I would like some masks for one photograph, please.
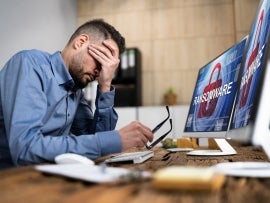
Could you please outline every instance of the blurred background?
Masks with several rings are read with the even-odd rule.
[[[168,92],[173,92],[177,94],[175,105],[189,105],[199,68],[220,54],[238,41],[248,33],[260,0],[45,0],[0,0],[0,23],[1,27],[0,38],[1,42],[0,67],[16,52],[23,49],[41,49],[52,53],[63,48],[76,27],[88,20],[95,18],[102,18],[116,27],[125,37],[128,48],[136,48],[140,54],[140,70],[136,76],[140,78],[135,86],[140,88],[141,106],[157,106],[165,104],[164,95]]]

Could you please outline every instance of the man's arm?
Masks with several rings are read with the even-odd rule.
[[[53,161],[55,156],[63,153],[70,152],[77,153],[88,157],[94,159],[108,153],[113,153],[121,151],[121,142],[117,131],[99,132],[92,135],[86,135],[74,136],[65,131],[59,134],[59,128],[62,128],[65,123],[63,118],[66,118],[61,109],[61,106],[66,104],[66,97],[63,97],[64,101],[56,110],[48,114],[48,101],[45,93],[46,85],[50,86],[52,81],[48,81],[44,82],[43,80],[47,75],[38,68],[33,68],[33,64],[30,60],[23,58],[26,56],[16,56],[9,65],[17,68],[12,68],[5,70],[5,81],[3,81],[4,86],[1,86],[1,93],[4,97],[2,104],[5,121],[6,135],[9,145],[10,152],[15,165],[19,165],[34,164],[49,161]],[[109,135],[111,139],[104,140]],[[65,129],[69,131],[68,125]]]
[[[114,109],[114,101],[115,91],[114,87],[110,92],[107,92],[103,93],[98,87],[97,91],[96,98],[95,102],[96,108],[94,115],[84,96],[83,95],[81,99],[72,126],[71,132],[76,135],[87,134],[93,134],[97,132],[107,131],[114,130],[117,122],[118,116],[115,110]]]

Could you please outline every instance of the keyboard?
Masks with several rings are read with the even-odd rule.
[[[105,163],[123,162],[133,162],[134,164],[139,163],[141,163],[149,159],[154,156],[154,152],[149,150],[145,151],[135,152],[128,152],[120,154],[106,160],[105,159]]]

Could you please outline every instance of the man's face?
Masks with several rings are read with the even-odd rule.
[[[94,81],[99,75],[101,69],[101,65],[89,54],[86,47],[85,48],[80,50],[80,51],[73,55],[72,59],[71,57],[71,62],[69,66],[69,71],[74,81],[77,88],[82,88],[86,87],[88,83]]]

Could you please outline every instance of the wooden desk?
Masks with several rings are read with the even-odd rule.
[[[7,203],[13,202],[42,203],[67,203],[72,202],[85,203],[89,202],[102,203],[150,203],[195,202],[238,202],[269,202],[270,198],[270,179],[241,178],[227,177],[224,185],[222,189],[216,192],[203,192],[199,193],[183,191],[159,191],[154,188],[150,180],[141,182],[115,185],[99,184],[86,183],[78,180],[73,180],[58,176],[48,175],[43,174],[35,170],[31,166],[4,170],[0,171],[0,202]],[[220,162],[237,161],[265,161],[267,158],[260,148],[237,146],[236,149],[238,154],[233,156],[213,157],[197,157],[187,156],[185,152],[168,153],[166,150],[158,148],[154,149],[155,153],[154,157],[144,163],[135,165],[131,164],[119,165],[128,168],[138,168],[153,171],[165,166],[176,165],[203,166],[210,166]]]

